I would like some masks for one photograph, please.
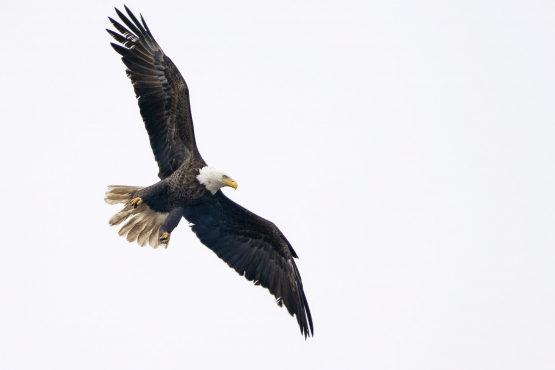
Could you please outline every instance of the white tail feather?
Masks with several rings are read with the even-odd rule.
[[[144,188],[144,187],[121,186],[113,185],[108,187],[108,189],[105,194],[105,202],[112,205],[121,203],[126,204],[130,199],[135,192]]]
[[[160,228],[167,218],[168,213],[161,213],[152,210],[144,203],[135,208],[131,204],[131,200],[135,192],[144,187],[118,186],[109,186],[106,193],[105,202],[109,204],[125,204],[124,208],[110,219],[109,223],[113,226],[118,225],[128,219],[130,220],[122,227],[118,233],[121,236],[125,236],[129,242],[137,241],[139,245],[145,246],[147,242],[154,248],[162,246],[167,248],[168,244],[159,242],[159,232]]]

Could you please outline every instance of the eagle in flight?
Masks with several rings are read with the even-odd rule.
[[[153,153],[159,169],[160,181],[148,187],[126,186],[108,186],[105,201],[109,204],[123,204],[124,208],[110,219],[110,225],[118,225],[127,221],[118,234],[142,246],[148,244],[154,248],[162,247],[167,248],[171,234],[183,217],[189,222],[192,230],[202,242],[238,273],[254,283],[268,289],[275,297],[279,306],[285,306],[291,315],[295,315],[302,335],[306,337],[313,335],[313,323],[300,275],[294,260],[299,257],[281,231],[271,222],[260,217],[232,201],[221,192],[220,188],[227,186],[237,189],[237,182],[224,172],[206,164],[196,145],[187,84],[177,68],[156,42],[142,16],[140,22],[126,6],[128,18],[116,8],[116,13],[127,28],[113,19],[109,18],[117,32],[106,30],[121,45],[111,44],[126,66],[126,72],[132,83]]]

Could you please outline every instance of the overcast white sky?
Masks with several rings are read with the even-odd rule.
[[[273,296],[236,274],[197,240],[184,221],[174,232],[168,251],[128,244],[107,221],[119,209],[102,201],[107,184],[149,185],[157,181],[157,169],[124,66],[109,44],[107,16],[115,17],[113,1],[5,1],[1,6],[2,57],[0,145],[3,243],[0,252],[0,368],[5,369],[478,369],[555,369],[555,173],[555,1],[128,1],[133,12],[143,14],[158,42],[179,68],[189,85],[198,146],[205,160],[233,176],[240,183],[237,192],[225,191],[233,200],[277,224],[294,246],[314,320],[315,338],[304,341],[293,318],[274,304]]]

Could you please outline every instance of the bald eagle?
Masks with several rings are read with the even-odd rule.
[[[126,6],[128,18],[116,8],[116,13],[127,28],[109,17],[111,23],[119,33],[107,29],[110,35],[123,46],[111,44],[126,66],[126,72],[132,83],[153,153],[159,169],[159,182],[147,187],[125,186],[108,186],[105,201],[109,204],[123,204],[124,208],[110,219],[110,225],[118,225],[128,220],[119,232],[119,236],[125,236],[129,242],[167,248],[172,232],[183,217],[189,222],[192,230],[203,243],[238,273],[254,283],[268,289],[275,297],[279,306],[285,306],[291,315],[295,315],[302,335],[306,337],[313,335],[313,323],[300,275],[294,260],[298,257],[288,240],[273,223],[260,217],[232,201],[219,189],[226,186],[237,189],[237,182],[224,172],[208,165],[202,158],[196,145],[187,84],[174,64],[156,42],[142,16],[140,22]]]

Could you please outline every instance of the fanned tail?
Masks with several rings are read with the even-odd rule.
[[[134,194],[139,190],[143,189],[143,187],[125,186],[111,185],[106,192],[105,202],[112,205],[117,204],[125,204],[124,208],[113,216],[108,222],[113,226],[118,225],[129,219],[129,221],[122,227],[118,233],[121,237],[127,235],[126,239],[130,242],[136,241],[140,246],[144,246],[148,243],[151,247],[156,248],[162,246],[167,249],[168,244],[161,243],[159,240],[159,233],[161,225],[165,222],[168,213],[162,213],[151,210],[144,202],[135,208],[131,203]]]

